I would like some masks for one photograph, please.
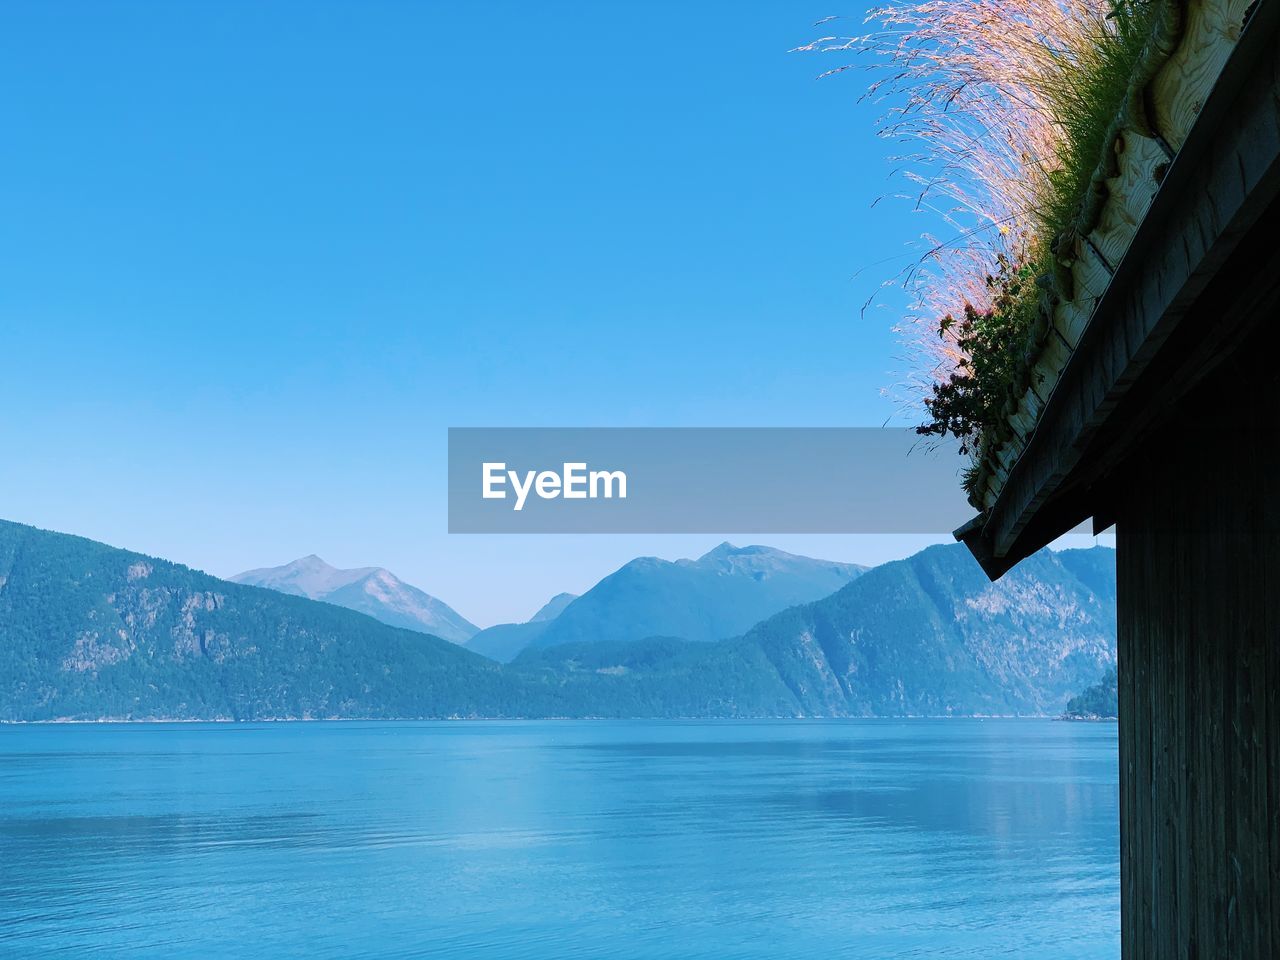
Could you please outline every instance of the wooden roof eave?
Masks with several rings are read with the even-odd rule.
[[[955,532],[993,578],[1090,516],[1105,515],[1107,506],[1099,500],[1104,478],[1133,436],[1160,411],[1126,412],[1124,425],[1108,421],[1244,238],[1280,195],[1280,14],[1280,0],[1259,0],[1247,25],[1199,109],[1140,222],[1131,225],[1132,236],[1068,356],[1041,393],[1048,395],[1024,444],[999,484],[989,484],[983,513]]]

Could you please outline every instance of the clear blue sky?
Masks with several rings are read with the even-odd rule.
[[[871,203],[893,187],[873,108],[856,104],[864,76],[813,79],[836,62],[785,52],[815,35],[815,19],[861,11],[808,3],[218,2],[8,2],[0,10],[0,98],[5,134],[0,156],[1,516],[175,559],[222,576],[316,552],[338,566],[384,564],[483,624],[527,616],[552,592],[581,589],[635,554],[696,555],[716,542],[702,537],[450,537],[445,534],[445,428],[456,425],[872,425],[894,416],[895,405],[880,394],[898,372],[891,305],[860,318],[860,308],[927,225],[902,203]],[[913,551],[922,538],[772,537],[774,545],[838,559],[878,561]]]

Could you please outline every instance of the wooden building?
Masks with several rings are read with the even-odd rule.
[[[1090,517],[1097,531],[1115,525],[1118,547],[1122,931],[1124,960],[1246,960],[1280,958],[1280,1],[1185,0],[1171,9],[1161,61],[1135,87],[1130,116],[1116,129],[1115,154],[1099,171],[1097,208],[1063,260],[1072,292],[1051,308],[1052,334],[1038,356],[1031,394],[1011,412],[1004,438],[985,450],[978,517],[957,532],[992,577]]]

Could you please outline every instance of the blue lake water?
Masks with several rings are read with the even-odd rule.
[[[1043,721],[878,721],[739,722],[512,722],[0,726],[0,957],[193,958],[651,958],[996,958],[1084,960],[1119,957],[1116,727]]]

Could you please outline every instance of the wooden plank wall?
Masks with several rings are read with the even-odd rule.
[[[1181,404],[1173,425],[1147,443],[1128,463],[1117,508],[1119,626],[1122,939],[1124,960],[1255,960],[1280,957],[1280,379],[1262,343],[1255,343]]]

